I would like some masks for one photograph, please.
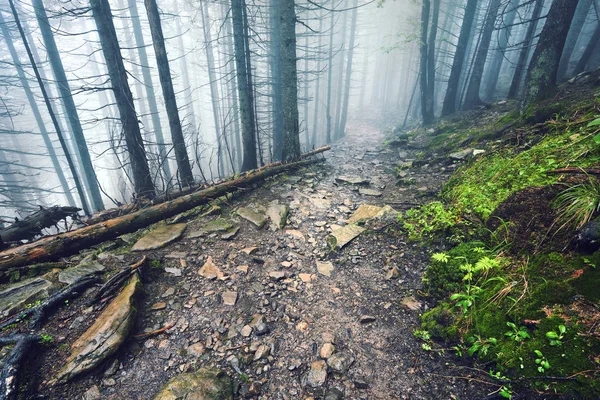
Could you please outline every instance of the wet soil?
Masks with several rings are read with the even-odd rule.
[[[102,399],[152,399],[172,376],[204,366],[217,366],[234,379],[239,398],[283,399],[324,398],[329,388],[339,388],[346,399],[479,399],[496,390],[497,386],[480,383],[468,368],[457,365],[450,353],[425,352],[413,334],[427,305],[408,297],[417,295],[430,254],[438,249],[408,242],[395,223],[382,224],[368,230],[344,248],[335,252],[327,251],[326,237],[336,225],[343,225],[351,212],[361,204],[387,205],[402,210],[431,199],[452,172],[442,165],[424,165],[406,170],[416,183],[407,187],[396,187],[395,167],[398,162],[415,158],[414,151],[383,148],[383,135],[370,124],[351,125],[346,139],[334,144],[325,164],[272,180],[226,203],[222,214],[242,228],[232,240],[222,240],[218,233],[202,238],[183,238],[159,250],[124,254],[121,260],[110,255],[105,261],[113,267],[135,262],[144,254],[156,262],[145,270],[143,299],[139,302],[136,326],[117,353],[93,371],[67,385],[48,388],[46,384],[63,364],[71,345],[101,311],[97,308],[86,308],[84,303],[93,291],[60,310],[43,329],[56,340],[32,356],[26,369],[27,398],[68,399],[95,398],[92,392],[99,391]],[[350,353],[356,360],[345,374],[329,372],[325,385],[315,388],[306,385],[305,377],[311,362],[318,359],[321,345],[333,339],[337,353]],[[273,199],[290,205],[290,215],[285,230],[259,229],[231,213],[238,207],[256,203],[267,206]],[[382,197],[360,195],[358,187],[335,182],[340,175],[355,175],[370,179],[369,188],[382,192]],[[244,337],[239,331],[257,315],[262,315],[268,328],[267,334]],[[225,280],[208,280],[197,273],[209,257],[229,277]],[[272,350],[269,357],[252,362],[254,351],[259,344],[267,344]],[[334,268],[329,277],[318,272],[315,261],[330,261]],[[158,335],[143,339],[135,336],[164,327],[170,322],[174,327]],[[193,232],[215,216],[189,222],[187,233]],[[224,305],[224,292],[238,292],[235,305]],[[386,280],[386,272],[395,266],[400,273],[396,279]],[[181,276],[166,272],[165,268],[180,268]],[[299,274],[312,274],[310,283],[303,281]],[[285,275],[276,279],[268,274],[279,270]],[[251,255],[240,250],[251,247],[257,248]],[[165,302],[165,308],[153,310],[151,306]],[[372,316],[370,323],[360,323],[364,316]],[[248,266],[247,273],[240,271],[239,266]]]

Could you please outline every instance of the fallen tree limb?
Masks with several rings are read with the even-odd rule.
[[[0,323],[0,331],[14,324],[21,322],[27,318],[32,317],[28,327],[31,329],[38,329],[44,321],[49,312],[61,305],[66,301],[81,295],[87,288],[99,282],[101,278],[93,276],[88,276],[80,279],[70,285],[55,293],[39,304],[39,305],[22,311]]]
[[[40,342],[43,339],[37,335],[13,335],[4,338],[0,338],[0,346],[5,346],[9,344],[15,343],[13,350],[5,361],[0,377],[0,400],[10,400],[17,399],[18,393],[18,371],[32,345]]]
[[[93,304],[102,298],[106,298],[120,289],[122,285],[131,275],[137,271],[140,271],[147,261],[147,257],[143,255],[143,258],[139,261],[130,266],[124,268],[120,271],[115,274],[103,285],[101,287],[94,297],[88,302],[88,306]],[[140,276],[142,275],[140,272]]]
[[[75,217],[80,209],[75,207],[68,207],[54,206],[46,208],[41,207],[39,210],[21,220],[17,219],[8,227],[0,230],[0,246],[6,243],[15,242],[22,240],[31,240],[36,236],[42,234],[42,230],[56,225],[60,221],[65,219],[70,216]]]
[[[43,238],[37,241],[6,250],[0,253],[0,271],[10,268],[18,268],[28,264],[51,260],[73,254],[94,244],[109,240],[121,235],[132,232],[144,227],[206,203],[214,199],[283,172],[299,168],[324,161],[320,160],[308,160],[285,164],[272,164],[257,170],[246,173],[233,180],[183,196],[177,199],[143,209],[130,214],[68,232]],[[327,146],[320,151],[327,151]]]
[[[596,175],[600,175],[600,169],[592,168],[578,168],[573,167],[569,168],[564,168],[547,171],[546,174],[577,174]]]

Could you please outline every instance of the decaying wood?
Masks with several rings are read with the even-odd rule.
[[[130,266],[124,268],[120,271],[114,274],[105,284],[101,286],[99,290],[96,294],[88,303],[88,305],[94,304],[96,302],[101,299],[110,297],[110,296],[118,291],[126,280],[128,280],[130,276],[137,272],[142,276],[141,272],[143,267],[146,263],[148,257],[144,256],[141,260],[135,263]]]
[[[18,395],[18,372],[28,352],[32,346],[40,342],[43,339],[37,335],[13,335],[0,338],[0,347],[15,343],[15,345],[8,358],[4,361],[4,365],[0,377],[0,400],[10,400],[17,399]]]
[[[27,318],[32,317],[28,325],[30,329],[38,329],[44,321],[48,313],[62,305],[68,300],[72,299],[80,295],[88,288],[95,284],[100,282],[100,278],[95,276],[89,276],[81,278],[72,284],[55,293],[36,306],[22,311],[0,323],[0,330],[25,320]]]
[[[596,175],[600,175],[600,169],[592,168],[578,168],[573,167],[569,168],[564,168],[547,171],[546,174],[577,174]]]
[[[266,166],[259,170],[251,171],[235,179],[181,197],[177,199],[143,209],[133,213],[76,230],[43,238],[35,242],[26,244],[0,252],[0,271],[10,268],[18,268],[28,264],[51,260],[73,254],[90,246],[139,229],[206,203],[214,199],[261,181],[280,173],[299,168],[324,161],[320,160],[308,160],[285,164],[275,164],[271,166]],[[329,149],[325,147],[319,151],[325,151]]]
[[[8,227],[0,230],[0,246],[7,243],[16,242],[23,240],[31,240],[36,236],[41,235],[43,229],[54,226],[59,222],[69,217],[77,218],[77,212],[82,209],[74,207],[68,207],[55,206],[46,208],[42,207],[37,211],[21,220],[16,219],[14,223]]]

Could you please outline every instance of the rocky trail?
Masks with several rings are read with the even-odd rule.
[[[410,166],[416,151],[388,149],[383,146],[383,135],[367,123],[349,127],[347,137],[333,146],[326,163],[279,177],[230,200],[201,217],[155,228],[135,243],[131,252],[100,253],[97,259],[58,275],[61,282],[72,283],[78,276],[126,267],[147,256],[141,297],[135,302],[132,295],[139,287],[134,278],[104,312],[105,304],[87,305],[98,289],[94,288],[58,311],[42,329],[54,342],[41,348],[27,360],[24,398],[73,399],[205,399],[198,394],[232,390],[239,398],[283,399],[484,399],[495,387],[470,381],[471,372],[440,352],[425,352],[413,334],[427,305],[416,297],[432,248],[407,242],[397,228],[397,211],[409,208],[435,195],[452,171],[441,165]],[[107,343],[103,349],[88,349],[101,339],[116,342],[126,339],[116,352],[100,362],[97,354],[115,351]],[[46,291],[56,274],[28,284],[40,292]],[[406,166],[403,185],[397,185],[395,169],[399,162]],[[75,377],[74,371],[92,360],[99,365]],[[90,354],[75,355],[77,349]]]

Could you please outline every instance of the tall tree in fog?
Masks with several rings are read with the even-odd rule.
[[[562,54],[558,72],[557,73],[557,77],[559,81],[565,79],[570,68],[571,57],[584,26],[594,0],[580,0],[576,10]]]
[[[350,30],[350,35],[347,60],[345,76],[345,80],[343,98],[342,112],[340,120],[338,137],[343,137],[345,134],[349,105],[353,65],[354,57],[354,51],[356,36],[356,31],[358,11],[358,0],[354,0],[353,4],[352,19]]]
[[[143,85],[146,92],[146,98],[151,116],[154,133],[161,165],[165,180],[169,182],[172,177],[168,160],[167,150],[164,141],[164,137],[161,124],[156,95],[152,79],[150,67],[147,54],[146,47],[137,6],[137,0],[128,0],[128,8],[131,16],[132,28],[134,35],[140,61],[142,71]]]
[[[431,11],[431,0],[424,0],[422,6],[421,25],[420,62],[420,71],[419,75],[421,94],[421,112],[424,124],[427,125],[434,121],[434,98],[435,66],[435,44],[437,33],[440,4],[440,0],[434,0],[433,9],[433,14]],[[428,36],[430,15],[431,13],[431,30]]]
[[[519,55],[516,65],[508,95],[508,98],[513,99],[518,98],[523,78],[525,74],[527,61],[534,38],[540,16],[543,8],[544,0],[535,0],[535,5],[531,17]]]
[[[283,150],[284,123],[283,106],[282,67],[282,49],[281,26],[282,8],[281,0],[271,0],[270,5],[271,32],[270,49],[270,62],[271,84],[273,131],[273,159],[277,161],[282,160]]]
[[[314,109],[313,116],[312,139],[311,141],[314,148],[317,144],[317,135],[319,127],[320,92],[321,80],[321,66],[322,58],[319,53],[317,56],[317,65],[316,69],[317,77],[315,84]],[[323,35],[323,31],[324,19],[323,17],[324,11],[321,9],[319,19],[319,36],[318,34],[317,52],[321,52]]]
[[[246,45],[246,37],[248,33],[248,28],[245,23],[244,18],[244,14],[246,5],[244,0],[231,0],[232,8],[231,6],[234,38],[234,45],[238,88],[243,150],[242,171],[247,171],[258,167],[256,150],[257,144],[256,138],[255,121],[253,101],[253,88],[249,76],[251,72],[247,67],[250,54],[250,50]]]
[[[145,0],[145,5],[147,12],[156,58],[161,86],[171,132],[171,136],[179,173],[183,186],[191,186],[194,182],[193,176],[187,152],[174,90],[171,75],[170,69],[158,7],[155,0]]]
[[[469,81],[463,105],[463,108],[468,109],[483,103],[480,98],[479,94],[483,77],[484,70],[493,33],[495,24],[501,4],[501,0],[491,0],[488,8],[475,59],[472,72]]]
[[[600,41],[600,21],[597,21],[595,30],[593,34],[586,45],[585,49],[575,67],[573,73],[575,76],[583,72],[586,68],[592,56]]]
[[[554,0],[548,13],[545,25],[541,33],[529,67],[527,73],[524,91],[524,104],[528,105],[537,100],[547,97],[556,87],[558,69],[561,56],[564,46],[579,0]]]
[[[332,85],[333,59],[334,34],[335,18],[335,13],[331,11],[329,38],[329,47],[328,66],[327,89],[326,114],[326,144],[331,142],[332,121],[331,104]],[[334,8],[334,0],[331,0],[331,10],[335,9]]]
[[[280,9],[280,18],[281,40],[280,44],[282,61],[281,66],[282,88],[283,112],[283,139],[282,160],[288,162],[296,160],[300,158],[299,120],[298,101],[298,82],[296,48],[296,34],[295,27],[296,23],[295,6],[295,0],[281,0]]]
[[[45,125],[40,111],[19,58],[16,50],[9,30],[1,11],[0,11],[0,30],[4,38],[4,42],[9,51],[14,65],[17,71],[17,75],[24,91],[38,128],[58,179],[61,186],[62,192],[65,195],[68,205],[75,206],[75,202],[68,183],[58,158],[48,131]]]
[[[112,14],[108,0],[90,0],[91,9],[96,25],[112,88],[120,115],[123,133],[129,155],[136,194],[140,197],[154,198],[155,192],[149,169],[136,111],[131,90],[127,81],[127,73],[125,69],[113,21]]]
[[[61,96],[61,100],[64,104],[68,119],[69,124],[80,156],[82,170],[85,175],[84,183],[90,196],[92,208],[96,211],[104,210],[104,207],[96,176],[77,110],[65,71],[44,6],[43,0],[34,0],[33,4],[40,29],[50,64]]]
[[[448,81],[448,85],[442,109],[442,116],[453,114],[456,110],[459,91],[460,80],[465,64],[465,59],[477,9],[478,0],[467,0],[460,32]]]

